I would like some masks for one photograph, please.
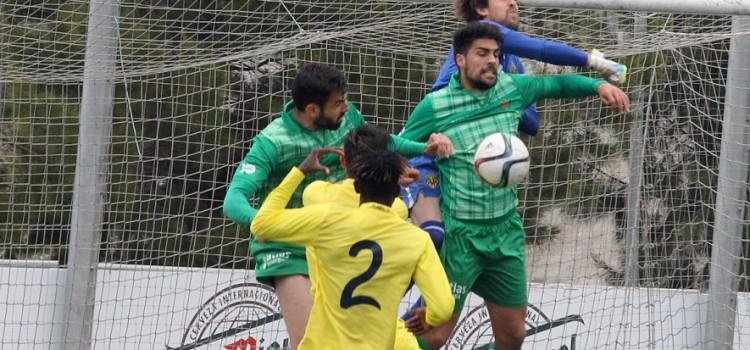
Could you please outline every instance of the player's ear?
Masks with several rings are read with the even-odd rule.
[[[455,60],[456,64],[459,68],[463,68],[465,65],[466,60],[466,56],[463,54],[456,54],[455,56]]]
[[[310,115],[311,116],[318,116],[320,112],[320,108],[317,103],[308,103],[305,107],[304,109],[306,114]]]
[[[489,7],[487,7],[475,6],[474,9],[475,13],[480,17],[483,19],[484,19],[488,18],[489,14]]]

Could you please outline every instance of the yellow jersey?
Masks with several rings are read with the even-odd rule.
[[[391,208],[377,203],[365,203],[356,208],[333,203],[312,205],[296,209],[284,209],[294,191],[304,178],[304,174],[294,167],[280,185],[269,194],[252,223],[251,229],[259,238],[306,245],[315,249],[316,264],[319,268],[314,279],[313,306],[303,339],[299,346],[299,350],[326,349],[390,349],[394,347],[397,312],[400,302],[412,277],[420,290],[427,305],[426,320],[429,325],[435,326],[448,321],[452,314],[454,302],[447,278],[431,241],[424,232],[400,218]]]
[[[354,187],[354,179],[348,178],[339,183],[333,183],[326,181],[316,181],[308,185],[303,192],[303,206],[328,203],[334,203],[353,208],[359,207],[360,201],[360,197]],[[420,350],[417,340],[413,334],[406,329],[404,322],[398,315],[394,315],[397,319],[395,341],[393,348],[395,350]],[[311,282],[311,294],[314,295],[315,291],[315,276],[320,268],[316,262],[314,247],[306,247],[306,256],[308,264],[309,275]],[[408,209],[406,205],[400,198],[396,198],[390,208],[402,219],[406,221],[408,217]]]
[[[333,183],[325,181],[315,181],[310,184],[304,189],[302,197],[303,202],[303,206],[313,205],[317,204],[334,203],[349,207],[358,207],[360,202],[360,197],[354,188],[354,179],[348,178],[339,183]],[[396,214],[405,221],[408,217],[408,209],[406,205],[400,198],[396,198],[391,207]]]
[[[333,183],[326,181],[316,181],[311,183],[304,189],[302,197],[303,206],[319,204],[331,203],[353,208],[358,207],[360,199],[358,194],[354,188],[354,179],[348,178],[339,183]],[[315,261],[315,249],[311,245],[305,248],[308,267],[308,275],[311,281],[311,295],[314,295],[315,287],[314,279],[319,268]],[[406,220],[408,217],[408,209],[406,205],[400,198],[396,198],[391,207],[401,219]]]

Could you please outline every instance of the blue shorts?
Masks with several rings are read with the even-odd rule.
[[[409,209],[411,209],[416,201],[420,193],[427,197],[440,197],[441,193],[439,186],[439,181],[438,170],[434,162],[434,158],[426,156],[419,156],[410,159],[408,163],[410,167],[417,169],[420,173],[420,179],[408,186],[402,186],[401,191],[401,197]]]

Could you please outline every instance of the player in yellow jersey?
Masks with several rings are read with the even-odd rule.
[[[303,206],[327,203],[335,203],[345,206],[355,208],[360,205],[360,195],[354,189],[354,176],[347,167],[350,159],[354,159],[355,155],[367,150],[386,150],[391,142],[390,135],[382,129],[365,123],[349,133],[343,143],[343,150],[344,154],[340,161],[347,170],[348,177],[340,183],[334,183],[320,180],[312,183],[306,187],[303,193]],[[393,350],[420,350],[417,339],[406,329],[403,319],[397,318],[396,338]],[[316,262],[315,249],[309,246],[306,250],[310,278],[313,284],[319,267]],[[406,205],[400,198],[396,198],[390,208],[405,221],[408,217],[408,210]],[[414,172],[410,175],[414,177]]]
[[[314,248],[318,267],[314,274],[313,306],[300,349],[392,349],[395,341],[396,317],[401,299],[412,277],[426,300],[425,323],[429,326],[436,326],[446,321],[451,315],[454,302],[447,280],[429,236],[419,229],[398,217],[391,207],[400,190],[398,180],[405,166],[404,160],[395,153],[387,151],[368,151],[357,155],[348,166],[354,177],[353,187],[360,195],[360,207],[349,207],[334,203],[313,205],[297,209],[284,209],[291,195],[307,174],[324,169],[318,162],[318,157],[331,149],[315,151],[297,168],[293,168],[279,186],[269,194],[254,220],[251,229],[259,238],[301,244]]]

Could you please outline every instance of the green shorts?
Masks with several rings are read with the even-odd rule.
[[[308,276],[308,268],[306,258],[305,247],[276,242],[270,242],[260,243],[253,239],[250,246],[251,255],[255,258],[255,266],[256,280],[261,283],[274,287],[273,278],[278,277],[296,275],[301,275]]]
[[[443,213],[446,235],[440,254],[442,262],[450,282],[455,301],[455,312],[460,312],[470,291],[493,303],[505,307],[525,307],[527,303],[527,280],[525,264],[525,237],[522,221],[517,211],[513,211],[497,219],[476,221],[457,219]]]

